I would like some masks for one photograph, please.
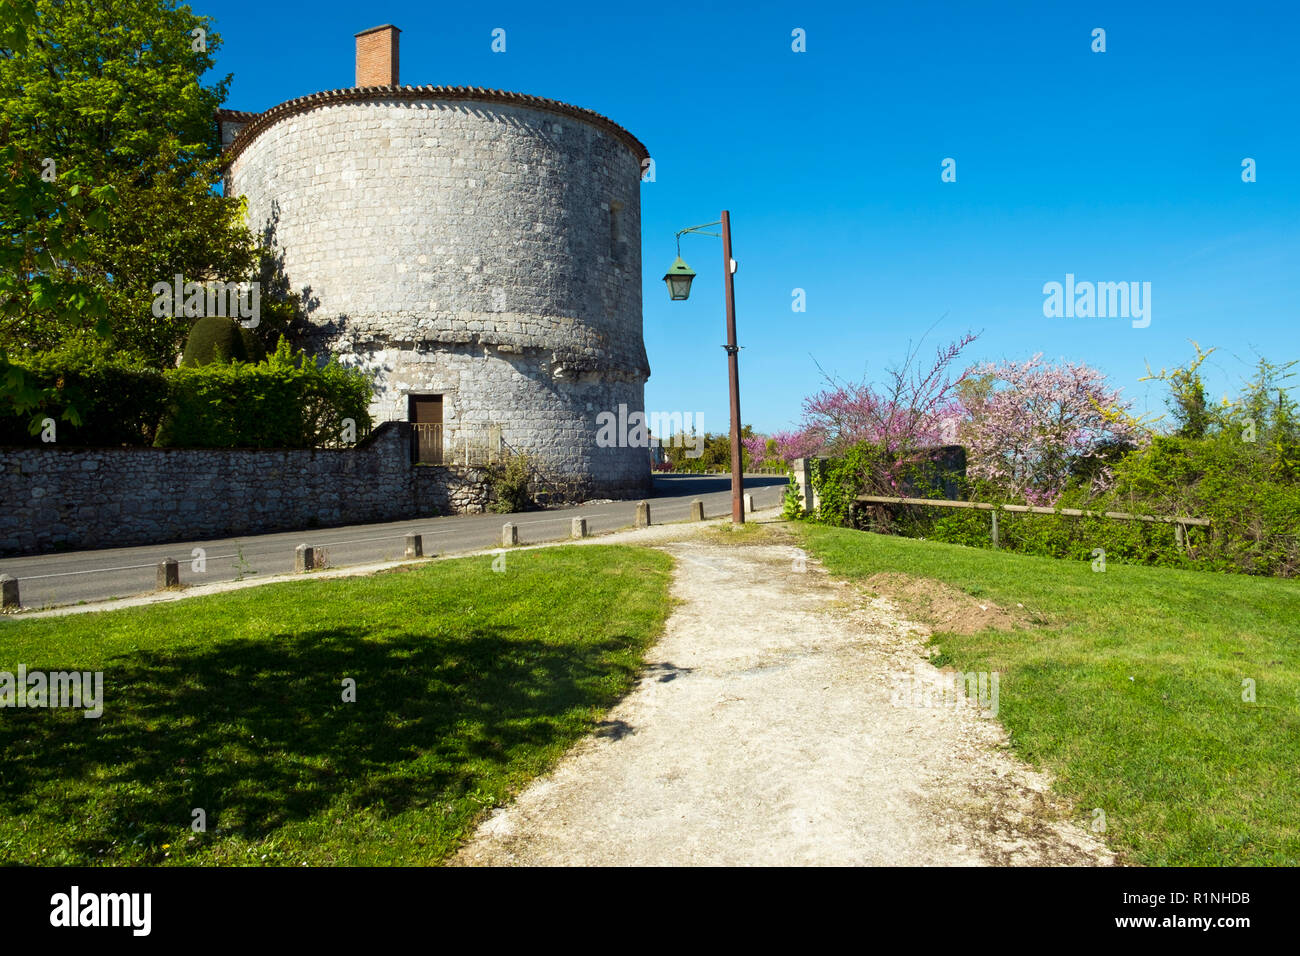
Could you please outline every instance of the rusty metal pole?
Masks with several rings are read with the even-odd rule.
[[[744,524],[742,456],[738,369],[738,350],[736,335],[732,248],[729,212],[724,209],[721,214],[725,285],[727,331],[727,345],[730,398],[730,433],[732,488],[732,513],[733,527]]]

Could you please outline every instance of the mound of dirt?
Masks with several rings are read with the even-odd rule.
[[[880,572],[867,579],[866,584],[870,589],[891,599],[904,610],[935,630],[960,634],[973,634],[988,629],[1012,629],[1025,623],[1028,617],[1022,608],[1017,608],[1018,613],[1007,610],[986,599],[976,598],[942,582],[895,572]]]

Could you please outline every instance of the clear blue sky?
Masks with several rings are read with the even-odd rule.
[[[550,97],[598,110],[638,135],[656,161],[656,182],[643,184],[644,327],[651,365],[647,408],[702,412],[707,430],[726,430],[727,409],[721,252],[718,240],[688,236],[682,254],[701,275],[688,303],[670,303],[660,277],[674,257],[673,232],[731,210],[734,228],[743,419],[764,432],[792,425],[824,370],[842,376],[876,378],[928,330],[927,351],[968,329],[984,332],[968,353],[972,359],[1068,358],[1099,366],[1141,410],[1163,411],[1163,388],[1137,382],[1146,369],[1181,363],[1193,354],[1188,338],[1220,349],[1205,369],[1214,396],[1236,388],[1259,352],[1275,360],[1300,358],[1300,80],[1297,3],[1121,2],[688,3],[661,5],[595,3],[259,2],[212,0],[193,4],[225,38],[218,69],[235,74],[228,107],[261,110],[294,96],[354,84],[354,32],[390,21],[402,28],[402,82],[493,87]],[[1136,330],[1127,319],[1044,318],[1042,285],[1071,273],[1081,280],[1151,282],[1151,326]],[[507,53],[491,53],[491,30],[506,29]],[[941,160],[956,159],[957,182],[940,182]],[[1240,180],[1244,157],[1256,159],[1258,182]],[[793,29],[806,30],[807,53],[791,52]],[[794,288],[806,289],[807,312],[790,310]],[[1106,53],[1090,51],[1096,27],[1106,29]]]

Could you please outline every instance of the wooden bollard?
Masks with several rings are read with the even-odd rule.
[[[651,522],[650,507],[648,501],[642,501],[637,504],[636,508],[635,527],[642,528],[650,526]]]
[[[18,579],[8,574],[2,574],[0,578],[0,609],[20,609],[19,586]]]
[[[691,502],[690,509],[690,519],[693,521],[701,521],[705,520],[704,505],[703,501],[696,499]]]
[[[301,544],[295,548],[295,572],[304,572],[313,570],[315,563],[315,552],[313,547],[305,544]]]
[[[743,506],[745,514],[752,514],[754,510],[754,499],[752,493],[745,493],[743,496]]]
[[[577,539],[586,537],[588,533],[587,520],[581,517],[576,517],[572,519],[571,530],[571,537]]]
[[[417,558],[423,556],[422,541],[422,536],[417,534],[407,534],[405,537],[405,558]]]
[[[519,541],[518,534],[518,528],[512,523],[504,523],[502,531],[502,543],[503,547],[508,547],[518,545]]]
[[[175,559],[166,558],[157,565],[156,580],[156,586],[159,591],[168,588],[179,587],[179,564]]]

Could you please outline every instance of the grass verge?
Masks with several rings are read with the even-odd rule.
[[[493,573],[494,555],[425,564],[367,577],[295,582],[146,607],[38,620],[0,620],[0,671],[104,671],[104,710],[99,720],[67,709],[0,709],[0,861],[23,864],[407,865],[437,863],[453,852],[481,816],[547,769],[627,691],[668,614],[671,559],[659,552],[627,547],[589,546],[506,553],[504,573]],[[344,680],[355,680],[355,702],[344,702]],[[192,832],[196,809],[204,812],[206,832]]]
[[[886,570],[935,579],[1010,609],[1023,603],[1039,625],[970,634],[934,633],[940,660],[961,670],[1001,673],[1000,717],[1018,755],[1055,773],[1058,789],[1076,801],[1082,825],[1091,826],[1103,810],[1107,838],[1136,862],[1151,865],[1300,865],[1300,783],[1296,757],[1300,744],[1300,584],[1294,581],[1113,564],[1100,574],[1088,563],[1001,553],[814,525],[799,525],[805,547],[833,573],[858,579]]]

